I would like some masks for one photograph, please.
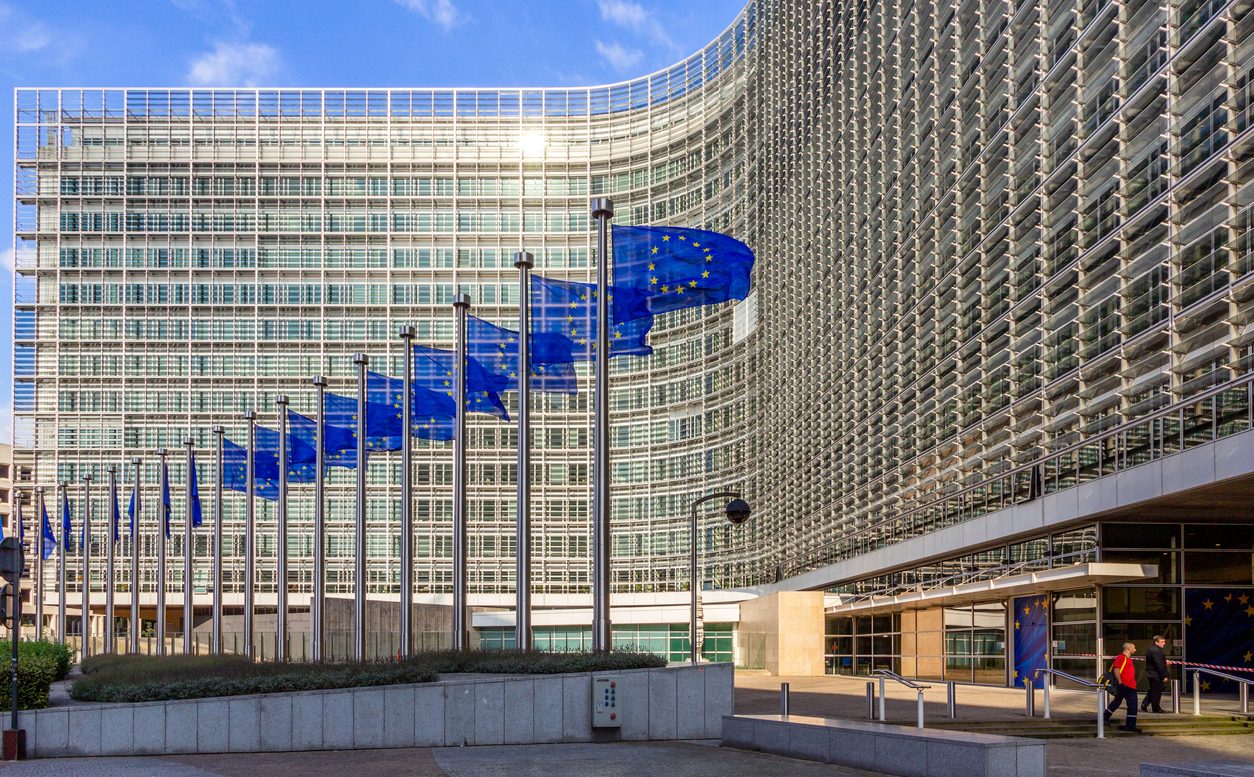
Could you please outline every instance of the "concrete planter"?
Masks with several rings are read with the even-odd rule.
[[[26,732],[29,757],[284,751],[637,740],[720,738],[723,716],[732,715],[733,667],[729,664],[540,676],[470,678],[433,683],[130,704],[93,704],[24,712],[18,718]],[[622,729],[592,729],[591,690],[593,674],[617,676]]]

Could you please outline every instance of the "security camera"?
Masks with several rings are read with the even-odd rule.
[[[749,519],[751,512],[750,505],[745,501],[741,499],[735,499],[727,504],[726,509],[726,514],[728,521],[734,525],[738,525],[742,524]]]

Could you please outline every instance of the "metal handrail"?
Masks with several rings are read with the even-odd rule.
[[[1106,686],[1100,682],[1090,681],[1062,671],[1050,668],[1042,668],[1035,671],[1032,682],[1026,683],[1028,702],[1027,712],[1030,717],[1034,717],[1034,683],[1036,678],[1043,674],[1048,676],[1042,685],[1043,701],[1043,716],[1046,720],[1051,718],[1050,704],[1050,689],[1051,685],[1048,678],[1050,675],[1073,682],[1096,691],[1097,707],[1097,739],[1105,739]]]
[[[1254,685],[1254,679],[1244,678],[1207,668],[1186,666],[1184,672],[1193,672],[1193,703],[1194,709],[1193,713],[1196,717],[1201,714],[1200,707],[1200,674],[1206,674],[1239,683],[1239,697],[1241,708],[1241,714],[1250,715],[1250,687]]]
[[[924,729],[924,704],[923,691],[932,687],[915,683],[890,670],[878,669],[872,673],[879,676],[879,721],[886,722],[885,697],[885,679],[891,679],[917,692],[916,715],[917,728]]]

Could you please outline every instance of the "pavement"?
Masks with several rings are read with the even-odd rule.
[[[617,777],[640,777],[647,774],[686,777],[879,777],[871,772],[719,747],[717,741],[685,741],[594,744],[564,744],[284,753],[46,759],[0,765],[2,777],[224,777],[370,777]]]

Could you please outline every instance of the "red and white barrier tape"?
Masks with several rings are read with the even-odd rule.
[[[1171,665],[1227,671],[1246,672],[1254,672],[1254,667],[1242,667],[1172,660],[1166,662]],[[1097,654],[1054,654],[1052,658],[1099,658]],[[1118,655],[1100,656],[1100,658],[1114,660]],[[1133,656],[1131,660],[1138,661],[1145,660],[1144,656]]]

